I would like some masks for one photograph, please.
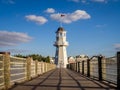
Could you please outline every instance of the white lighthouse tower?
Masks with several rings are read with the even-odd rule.
[[[67,54],[66,47],[68,46],[68,42],[66,40],[66,31],[61,27],[60,26],[56,32],[56,40],[54,44],[54,45],[56,48],[55,61],[55,63],[59,69],[60,67],[65,68],[66,68],[66,66],[68,63],[67,58]]]

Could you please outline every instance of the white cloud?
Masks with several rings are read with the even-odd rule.
[[[111,2],[109,1],[116,2],[120,0],[66,0],[69,1],[76,2],[76,3],[80,2],[85,4],[89,4],[93,2],[100,3],[106,3]]]
[[[55,11],[55,9],[51,8],[46,8],[48,9],[44,11],[47,13],[54,13]]]
[[[120,43],[116,44],[114,44],[115,49],[120,49]]]
[[[107,25],[105,24],[99,24],[95,26],[98,28],[105,27]]]
[[[84,0],[81,0],[82,3],[86,3],[88,1]]]
[[[44,24],[48,21],[45,17],[41,16],[32,15],[28,15],[24,17],[29,21],[32,21],[38,24]]]
[[[8,1],[10,4],[14,4],[16,3],[12,0],[8,0]]]
[[[7,52],[14,53],[18,54],[16,53],[22,53],[31,52],[31,50],[18,49],[8,49],[6,50],[2,50],[2,52]]]
[[[2,3],[11,4],[15,4],[15,1],[13,0],[2,0]]]
[[[76,2],[77,3],[81,1],[79,0],[70,0],[68,1]]]
[[[77,10],[72,13],[60,13],[62,14],[59,13],[55,14],[51,14],[50,17],[55,20],[60,22],[67,23],[68,24],[73,22],[74,21],[80,20],[83,19],[88,19],[92,17],[85,11],[83,10]],[[63,17],[61,17],[61,14],[66,15]]]
[[[1,31],[0,32],[0,47],[9,46],[15,46],[21,43],[25,43],[33,39],[31,38],[33,37],[31,37],[24,33],[15,32]]]
[[[100,2],[103,3],[108,1],[106,0],[91,0],[94,2]]]

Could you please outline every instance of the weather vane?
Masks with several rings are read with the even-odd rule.
[[[65,15],[64,14],[60,14],[60,27],[62,27],[62,24],[63,18]]]

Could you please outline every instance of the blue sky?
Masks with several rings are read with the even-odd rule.
[[[116,54],[116,52],[120,50],[120,1],[118,0],[0,0],[0,51],[10,51],[12,55],[13,54],[28,54],[37,53],[46,56],[54,56],[56,48],[53,45],[56,39],[55,36],[55,32],[60,25],[60,20],[62,23],[62,25],[67,32],[67,41],[69,42],[69,46],[67,48],[68,56],[75,56],[81,54],[85,54],[89,56],[95,55],[102,54],[108,57],[108,56],[112,56]],[[66,15],[61,19],[60,15],[62,14]]]

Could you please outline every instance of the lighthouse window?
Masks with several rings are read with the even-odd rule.
[[[65,32],[64,35],[65,37]]]
[[[62,36],[62,33],[60,33],[60,36]]]
[[[57,42],[59,39],[59,37],[57,37]]]

